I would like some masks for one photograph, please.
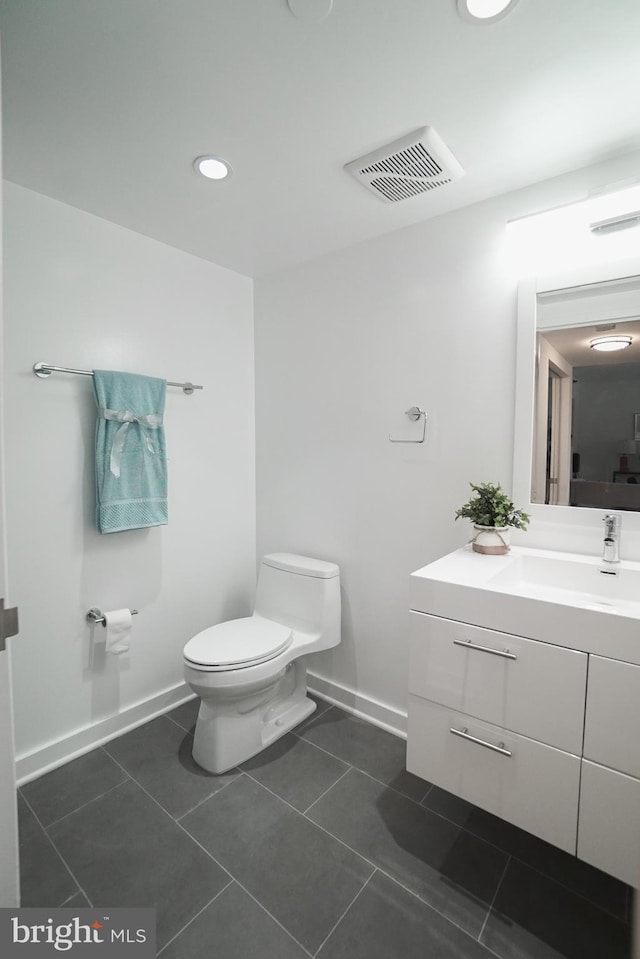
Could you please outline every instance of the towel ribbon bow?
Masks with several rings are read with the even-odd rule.
[[[163,418],[161,414],[151,414],[139,416],[129,410],[113,410],[105,408],[99,408],[100,416],[106,420],[115,421],[122,424],[115,434],[113,438],[110,456],[110,471],[117,479],[120,475],[120,463],[128,428],[132,423],[138,425],[148,451],[153,454],[158,454],[158,451],[154,449],[149,436],[145,431],[149,429],[160,429],[163,424]]]

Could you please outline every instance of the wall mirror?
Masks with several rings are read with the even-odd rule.
[[[555,522],[572,512],[583,517],[592,509],[640,512],[640,259],[565,274],[567,275],[522,280],[518,289],[518,343],[514,453],[514,497],[531,505],[533,514]],[[616,350],[597,349],[600,339],[613,336],[622,338],[623,348]]]

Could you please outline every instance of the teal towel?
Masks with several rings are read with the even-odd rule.
[[[96,520],[98,531],[103,533],[165,525],[168,521],[166,453],[163,419],[166,394],[166,380],[115,371],[93,370],[93,381],[98,413],[96,428]]]

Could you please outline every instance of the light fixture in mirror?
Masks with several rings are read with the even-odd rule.
[[[604,352],[614,352],[630,347],[632,342],[632,337],[625,335],[607,335],[594,338],[590,342],[590,348],[597,351]]]
[[[619,265],[601,266],[567,276],[522,281],[519,288],[516,429],[514,445],[514,497],[532,504],[533,516],[555,522],[572,514],[595,508],[640,511],[640,261],[636,260]],[[601,335],[625,338],[626,348],[615,354],[592,349],[591,342]]]

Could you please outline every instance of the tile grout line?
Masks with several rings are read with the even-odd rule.
[[[377,871],[377,867],[374,867],[370,875],[364,882],[360,889],[353,898],[322,942],[314,954],[315,958],[321,951],[330,938],[367,886]]]
[[[253,894],[234,876],[219,863],[205,848],[201,846],[202,849],[219,865],[230,875],[232,879],[245,894],[250,897],[265,914],[282,929],[285,934],[302,949],[304,953],[312,959],[313,955],[283,924],[283,923],[274,916],[257,897]],[[199,845],[199,843],[185,830],[187,836]]]
[[[380,779],[361,767],[340,756],[317,744],[304,739],[301,735],[297,734],[294,730],[289,731],[299,739],[329,756],[346,764],[356,771],[361,773],[383,786],[391,790],[418,805],[422,803],[432,788],[434,784],[429,784],[428,788],[421,800],[417,800],[388,783]]]
[[[160,714],[163,716],[187,734],[192,735],[191,729],[187,729],[183,726],[176,720],[171,717],[168,713],[163,713],[165,714]]]
[[[82,893],[91,908],[94,908],[91,900],[88,896],[84,888],[82,887],[52,838],[49,835],[26,797],[22,793],[22,797],[41,829],[46,839],[49,843],[76,885],[78,890]],[[73,897],[68,897],[66,901]]]
[[[376,777],[367,771],[354,766],[353,768],[373,781],[409,801],[423,809],[428,809],[428,807],[422,805],[422,800],[417,800],[391,785]],[[428,795],[432,788],[432,784],[429,787],[423,799]],[[434,810],[428,810],[432,812]],[[452,823],[456,825],[460,824]]]
[[[88,800],[69,812],[48,824],[46,827],[42,826],[46,831],[64,821],[71,816],[90,805],[95,801],[104,797],[126,783],[128,779],[125,779],[106,790],[102,793]],[[127,776],[129,780],[131,777]]]
[[[504,957],[494,952],[494,950],[482,943],[471,934],[468,929],[458,923],[448,915],[440,911],[438,907],[424,898],[418,893],[406,885],[397,877],[387,872],[382,867],[374,865],[374,871],[379,873],[383,876],[437,915],[446,922],[453,926],[468,938],[482,947],[489,955],[498,957],[496,959],[504,959]],[[373,878],[373,874],[365,884],[365,885]]]
[[[420,894],[408,886],[396,876],[388,872],[383,868],[376,866],[378,872],[397,885],[414,898],[430,909],[442,919],[456,928],[474,942],[479,942],[466,927],[461,925],[453,918],[440,910],[437,905],[429,901]],[[485,948],[489,948],[482,944]],[[498,958],[503,959],[503,957]]]
[[[280,796],[272,789],[253,776],[249,773],[251,772],[243,771],[243,775],[245,776],[257,785],[286,805],[290,809],[304,818],[306,818],[304,813],[296,807],[288,800]],[[351,770],[347,770],[348,773]],[[307,820],[311,822],[313,820]]]
[[[268,917],[273,920],[293,942],[302,949],[304,953],[312,959],[313,955],[270,911],[258,900],[256,896],[251,893],[238,879],[234,877],[234,880],[237,884],[258,906]]]
[[[80,892],[80,890],[77,892],[68,897],[62,902],[58,908],[66,908],[66,904],[76,897]]]
[[[422,806],[427,797],[434,787],[433,784],[430,783],[425,793],[419,803]],[[427,807],[422,807],[425,808],[429,808]]]
[[[239,771],[238,775],[221,785],[217,790],[205,797],[184,813],[179,816],[172,816],[169,814],[177,823],[188,815],[193,812],[209,800],[223,791],[234,782],[242,775],[242,771]]]
[[[310,804],[306,809],[302,810],[302,815],[306,817],[307,814],[313,807],[317,803],[333,789],[350,771],[351,767],[349,765],[341,775]]]
[[[158,808],[175,823],[182,832],[197,846],[232,880],[285,932],[304,952],[307,956],[312,957],[312,955],[275,916],[273,916],[265,906],[221,863],[183,826],[181,822],[171,815],[134,777],[130,775],[130,780],[137,785]],[[244,773],[225,785],[230,786],[239,780]],[[113,760],[119,765],[119,761]],[[209,799],[213,798],[214,794]]]
[[[326,708],[319,711],[317,709],[306,719],[295,728],[302,730],[309,727],[313,723],[317,721],[320,717],[325,715],[330,710],[334,708],[333,704],[327,704]],[[294,730],[290,730],[290,732],[294,732]],[[297,735],[299,734],[295,733],[293,734]]]
[[[161,949],[156,952],[156,956],[160,955],[169,945],[173,942],[214,902],[236,881],[230,878],[226,885],[190,919],[176,934],[163,945]]]
[[[507,871],[512,860],[512,856],[509,856],[506,863],[492,899],[489,905],[482,927],[478,936],[478,941],[480,941],[483,934],[490,915],[505,878]]]

